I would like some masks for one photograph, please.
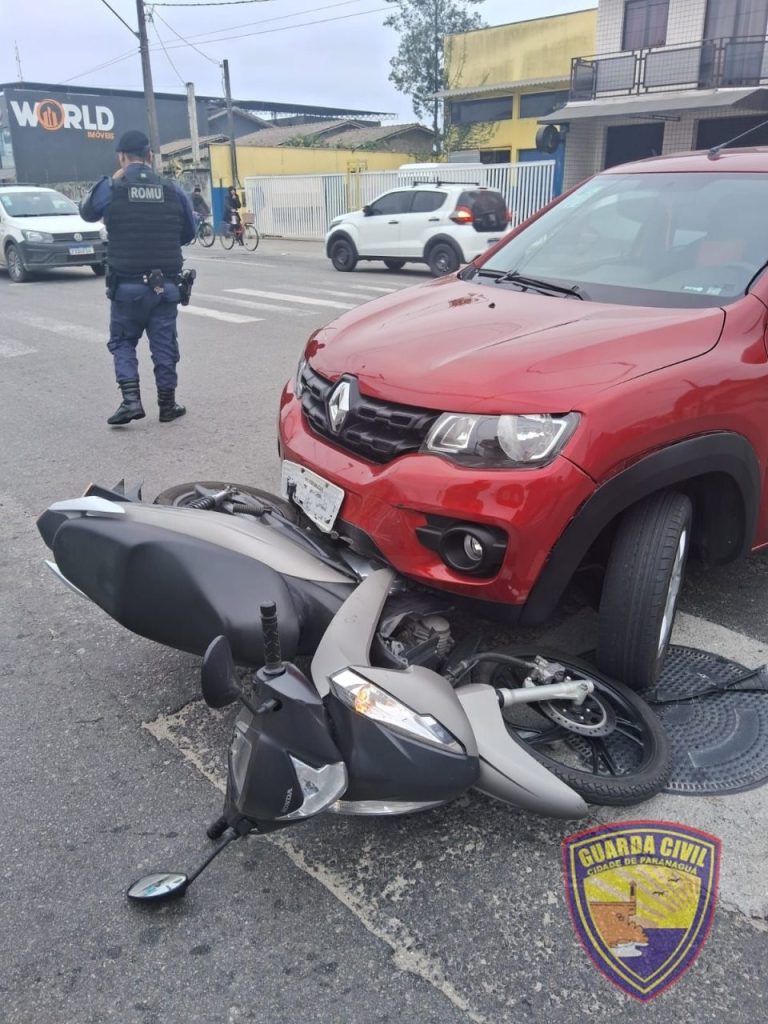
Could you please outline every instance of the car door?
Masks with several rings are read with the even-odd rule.
[[[411,190],[397,190],[382,195],[368,206],[364,208],[366,216],[359,226],[359,255],[386,258],[393,257],[399,254],[401,219],[410,209],[413,194]]]
[[[7,214],[4,208],[3,199],[5,197],[0,196],[0,265],[5,265],[5,240],[8,233],[8,221]]]
[[[422,259],[425,246],[429,238],[440,230],[446,221],[447,191],[438,189],[418,189],[413,191],[410,211],[401,216],[400,231],[400,240],[398,256]]]

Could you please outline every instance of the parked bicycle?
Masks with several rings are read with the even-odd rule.
[[[260,235],[254,224],[228,224],[225,222],[222,226],[222,230],[219,237],[222,246],[227,250],[231,250],[236,243],[246,248],[250,251],[255,251],[259,244],[260,240]]]

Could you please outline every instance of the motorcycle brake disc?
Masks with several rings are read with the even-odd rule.
[[[615,711],[612,706],[593,693],[585,698],[584,702],[578,705],[568,701],[544,702],[535,705],[545,716],[571,733],[591,738],[605,737],[613,733],[617,721]]]

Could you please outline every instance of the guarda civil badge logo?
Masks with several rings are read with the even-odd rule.
[[[568,837],[562,843],[566,891],[570,913],[581,943],[602,973],[622,990],[644,1002],[650,1000],[679,979],[692,964],[701,951],[711,925],[717,895],[721,847],[720,839],[691,827],[669,822],[636,821],[597,827]]]

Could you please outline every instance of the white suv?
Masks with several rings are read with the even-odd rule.
[[[83,220],[74,202],[54,189],[34,186],[2,185],[0,189],[0,265],[4,264],[12,281],[18,284],[27,281],[33,271],[73,266],[90,266],[99,277],[105,274],[106,229]]]
[[[325,237],[326,253],[338,271],[353,271],[359,260],[383,260],[389,270],[399,270],[408,262],[426,262],[434,276],[442,276],[456,272],[461,264],[469,262],[501,238],[509,223],[510,217],[504,198],[499,192],[475,185],[437,183],[395,189],[382,195],[361,210],[346,214],[333,220]]]

